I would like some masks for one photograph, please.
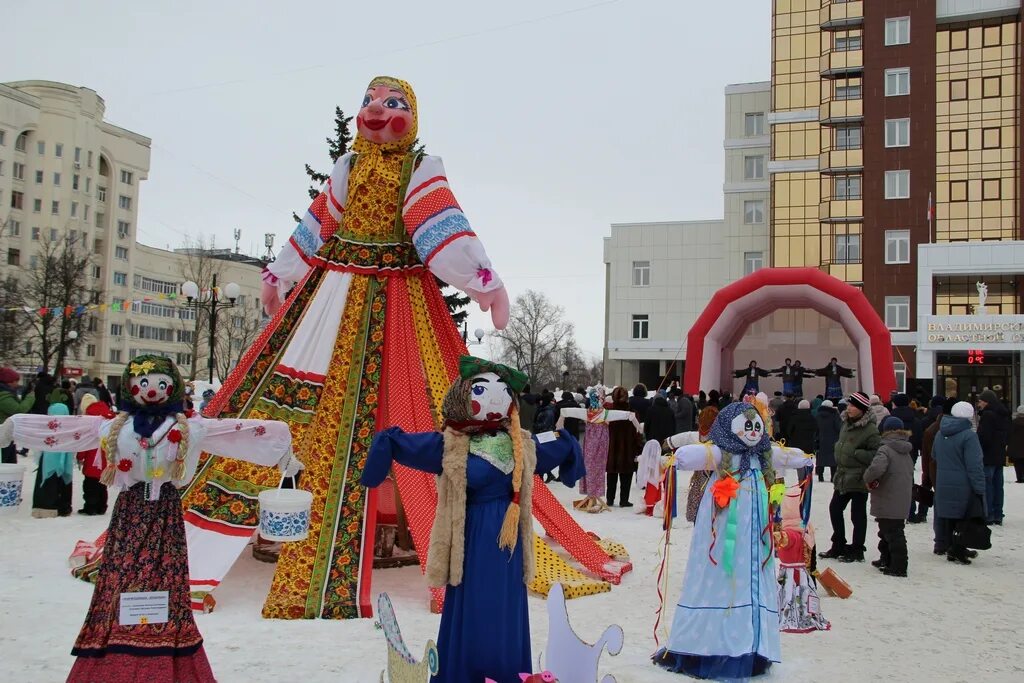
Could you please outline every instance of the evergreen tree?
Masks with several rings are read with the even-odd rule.
[[[350,124],[353,117],[345,115],[341,108],[336,106],[335,111],[335,136],[326,138],[329,154],[333,165],[339,157],[347,152],[354,138],[350,130]],[[438,278],[435,278],[438,285],[442,290],[442,294],[453,321],[457,327],[461,326],[466,320],[468,313],[465,308],[470,302],[469,298],[457,290],[452,289],[451,293],[445,294],[448,285]],[[309,191],[310,199],[315,199],[320,194],[321,188],[328,178],[329,174],[316,171],[307,163],[304,170],[312,182]],[[417,138],[412,145],[413,152],[421,155],[426,153],[425,147]],[[301,219],[298,214],[293,213],[293,219],[298,223]]]

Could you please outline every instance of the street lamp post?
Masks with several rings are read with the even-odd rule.
[[[241,291],[239,287],[234,281],[229,283],[224,287],[223,294],[227,302],[222,301],[217,286],[217,275],[213,274],[210,288],[209,302],[202,300],[199,285],[191,281],[187,281],[181,285],[181,292],[187,299],[186,306],[195,309],[198,315],[200,310],[207,309],[210,317],[209,350],[209,360],[208,364],[209,382],[213,382],[215,367],[215,357],[216,325],[219,312],[224,309],[234,307]]]

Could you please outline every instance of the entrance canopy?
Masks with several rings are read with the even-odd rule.
[[[890,332],[861,291],[815,268],[763,268],[719,290],[713,297],[688,333],[684,382],[684,390],[693,395],[701,390],[726,389],[732,385],[733,355],[736,346],[751,324],[779,309],[811,309],[841,324],[857,351],[858,361],[857,380],[864,391],[886,397],[896,388]]]

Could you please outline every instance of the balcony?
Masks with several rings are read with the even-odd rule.
[[[826,0],[822,4],[819,16],[821,30],[829,30],[844,29],[854,26],[863,25],[863,0]]]
[[[847,262],[823,261],[819,266],[820,270],[847,283],[863,283],[863,270],[861,262]]]
[[[841,99],[825,98],[819,110],[820,124],[825,125],[835,125],[859,121],[863,120],[863,100],[859,98],[855,99]]]
[[[860,147],[855,149],[838,149],[826,150],[819,155],[819,169],[822,174],[844,174],[852,172],[860,172],[863,168],[863,151]]]
[[[840,223],[861,222],[863,218],[863,201],[859,199],[837,199],[827,198],[819,204],[819,221],[826,223]]]
[[[824,78],[845,77],[853,75],[860,75],[864,70],[862,49],[855,50],[829,50],[823,53],[820,58],[820,75]]]

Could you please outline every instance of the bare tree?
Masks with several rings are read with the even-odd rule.
[[[215,275],[221,276],[224,262],[212,256],[212,251],[215,247],[214,237],[210,236],[193,239],[187,236],[182,249],[186,257],[183,261],[180,274],[184,280],[197,283],[201,290],[208,290]],[[210,319],[209,306],[200,306],[194,309],[195,316],[181,320],[181,339],[188,344],[191,357],[191,366],[188,372],[188,380],[194,380],[201,368],[206,367],[209,350],[208,334]]]
[[[534,387],[555,386],[561,384],[561,365],[568,365],[566,352],[575,348],[573,324],[564,319],[564,309],[550,301],[544,293],[528,290],[523,294],[517,297],[511,310],[509,323],[504,330],[492,331],[491,335],[497,344],[497,358],[505,363],[519,368],[528,374]]]
[[[23,300],[20,290],[18,279],[11,273],[0,279],[0,364],[6,365],[15,364],[24,357],[24,342],[26,327],[21,319],[26,314],[23,310]]]
[[[215,360],[219,377],[225,378],[238,363],[246,349],[252,344],[259,332],[263,324],[262,305],[258,299],[253,299],[245,304],[224,310],[218,322]]]
[[[85,304],[99,302],[100,290],[87,288],[87,276],[93,264],[92,255],[81,238],[73,238],[66,235],[63,239],[42,241],[35,265],[25,268],[17,290],[27,321],[24,332],[26,341],[32,342],[32,356],[38,353],[43,370],[59,373],[69,352],[77,352],[89,337],[92,315],[86,312]]]

